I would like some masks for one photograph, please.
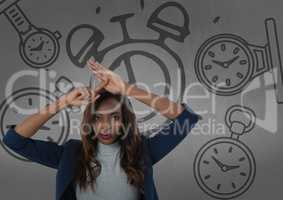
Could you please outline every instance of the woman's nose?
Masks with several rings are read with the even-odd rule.
[[[100,127],[102,131],[106,131],[110,129],[111,128],[111,124],[109,120],[107,119],[106,119],[101,122],[101,126]]]

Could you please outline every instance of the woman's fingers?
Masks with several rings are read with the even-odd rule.
[[[101,73],[96,73],[97,78],[105,82],[106,80],[107,82],[107,76],[105,74]]]
[[[93,72],[98,79],[104,81],[108,81],[106,80],[110,77],[108,77],[108,73],[107,72],[99,71],[95,71]]]
[[[96,101],[100,96],[100,94],[94,93],[96,92],[90,89],[91,97],[89,100],[91,103]]]
[[[107,85],[107,81],[106,83],[103,79],[94,90],[95,93],[97,93]]]
[[[92,65],[96,63],[96,60],[94,58],[90,58],[87,62],[88,65]]]
[[[94,70],[100,70],[107,71],[108,69],[104,66],[101,64],[97,62],[91,61],[92,60],[88,61],[88,64],[89,68],[93,69]]]
[[[85,88],[81,87],[83,88],[79,88],[80,96],[79,94],[78,100],[82,100],[87,99],[90,95],[89,91]]]
[[[89,67],[94,69],[98,69],[97,62],[91,60],[90,59],[87,63]]]
[[[99,75],[103,75],[103,72],[105,72],[105,70],[100,69],[93,67],[90,65],[89,64],[89,69],[97,76],[102,77]]]
[[[98,63],[93,61],[94,60],[89,60],[88,63],[89,69],[95,74],[98,79],[105,81],[109,78],[109,75],[111,71],[102,65]]]
[[[95,64],[94,64],[97,69],[102,70],[106,70],[106,67],[101,64],[96,62]]]

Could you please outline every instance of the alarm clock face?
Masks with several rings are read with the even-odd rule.
[[[1,137],[9,128],[13,127],[22,121],[28,116],[37,112],[39,108],[52,102],[56,99],[55,97],[43,90],[40,90],[36,88],[25,88],[15,92],[2,103],[0,108],[1,114]],[[38,131],[32,138],[35,139],[40,139],[40,140],[63,144],[67,138],[69,130],[69,118],[67,112],[63,110],[55,115],[43,125],[41,127]],[[4,147],[8,152],[14,156],[19,159],[24,160],[23,158],[15,154],[7,148]]]
[[[246,41],[237,36],[228,34],[220,34],[222,35],[217,35],[207,40],[201,47],[198,51],[195,62],[195,68],[196,74],[200,82],[206,86],[210,91],[215,93],[219,95],[232,95],[237,93],[241,91],[242,89],[251,78],[253,72],[254,64],[252,55],[249,49]]]
[[[30,66],[36,68],[43,68],[48,66],[54,62],[58,56],[59,50],[59,45],[57,39],[54,34],[50,32],[45,30],[43,30],[34,33],[28,36],[25,40],[23,44],[21,44],[21,56],[26,63]]]
[[[201,148],[196,157],[194,164],[194,174],[197,182],[201,189],[209,195],[216,198],[224,199],[228,199],[236,197],[246,192],[254,180],[255,174],[255,161],[253,156],[250,150],[241,141],[230,138],[218,138],[209,142]]]

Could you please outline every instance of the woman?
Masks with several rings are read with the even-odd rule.
[[[201,117],[196,114],[184,103],[176,103],[163,96],[159,96],[139,88],[135,85],[126,83],[121,77],[93,60],[88,62],[89,68],[101,82],[94,90],[87,88],[76,88],[56,101],[42,108],[39,112],[29,116],[13,128],[8,129],[3,139],[4,144],[17,153],[33,161],[58,170],[56,176],[56,200],[84,200],[88,199],[105,200],[159,200],[154,183],[152,166],[177,146],[191,130]],[[55,114],[68,106],[79,106],[86,104],[81,125],[81,140],[75,139],[69,139],[65,144],[60,145],[47,141],[36,140],[31,138],[39,129],[48,120]],[[165,126],[153,137],[146,137],[141,134],[137,127],[135,114],[127,97],[132,97],[156,110],[172,121]]]

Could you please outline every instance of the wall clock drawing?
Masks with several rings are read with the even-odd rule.
[[[247,84],[253,79],[263,73],[278,67],[278,80],[276,86],[278,103],[283,103],[283,86],[282,81],[283,69],[282,65],[275,19],[271,18],[265,20],[265,24],[267,39],[267,43],[263,46],[250,44],[238,35],[230,34],[219,34],[212,37],[205,41],[198,50],[195,60],[195,70],[198,80],[210,91],[219,95],[227,96],[234,95],[242,91]]]
[[[20,89],[15,91],[1,103],[0,108],[0,125],[1,131],[0,138],[2,141],[3,134],[10,128],[14,127],[18,123],[22,121],[25,117],[38,111],[38,108],[43,106],[52,102],[58,98],[46,90],[41,89],[39,88],[31,87]],[[53,116],[50,120],[45,123],[40,129],[32,138],[60,144],[63,144],[66,140],[68,136],[69,132],[70,121],[69,116],[66,110],[62,110],[62,111]],[[1,143],[5,150],[11,155],[19,159],[24,161],[28,161],[28,160],[17,154],[12,151],[3,144]]]
[[[20,55],[23,61],[29,66],[33,68],[44,68],[49,66],[55,62],[58,57],[60,49],[59,40],[61,38],[61,34],[57,31],[56,32],[52,32],[44,28],[40,28],[33,25],[21,9],[17,4],[18,0],[5,0],[0,3],[0,14],[4,14],[13,26],[17,32],[20,38],[19,49]]]
[[[222,137],[211,140],[201,147],[196,156],[194,162],[194,175],[197,183],[204,192],[212,197],[219,199],[231,199],[239,196],[246,192],[250,187],[254,180],[256,172],[256,163],[253,154],[247,145],[240,140],[240,136],[252,130],[255,124],[255,114],[251,109],[237,105],[233,105],[226,111],[225,121],[231,132],[231,137]],[[241,112],[246,114],[249,118],[249,123],[239,120],[242,118],[234,119],[232,118]]]

